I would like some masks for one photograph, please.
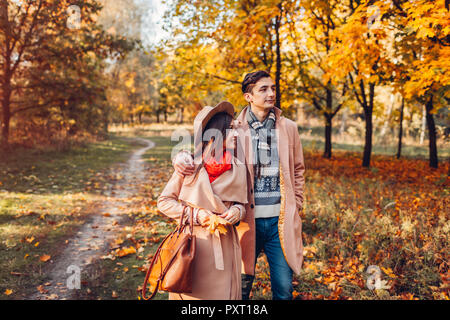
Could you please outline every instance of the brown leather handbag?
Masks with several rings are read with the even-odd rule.
[[[153,257],[145,278],[142,290],[142,295],[144,300],[152,299],[156,294],[159,289],[165,291],[176,293],[192,293],[192,280],[193,262],[195,255],[195,235],[193,235],[193,211],[192,207],[188,207],[189,215],[189,232],[185,232],[188,225],[184,222],[184,209],[180,218],[180,222],[176,228],[162,241]],[[147,283],[151,284],[149,289],[152,293],[150,297],[146,297]]]

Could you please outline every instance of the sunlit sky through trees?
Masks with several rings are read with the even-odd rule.
[[[162,20],[166,6],[162,2],[162,0],[140,0],[148,6],[149,10],[148,18],[144,19],[143,30],[144,40],[148,44],[155,44],[163,38],[167,36],[167,32],[163,31],[163,22]]]

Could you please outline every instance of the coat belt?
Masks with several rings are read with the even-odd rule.
[[[224,270],[224,261],[222,247],[221,243],[220,232],[216,229],[214,233],[210,236],[212,236],[213,252],[214,252],[215,264],[217,270]]]

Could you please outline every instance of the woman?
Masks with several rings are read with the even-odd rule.
[[[169,293],[169,300],[184,299],[226,300],[241,299],[241,252],[235,224],[244,218],[245,210],[243,205],[247,203],[247,171],[244,163],[239,163],[235,157],[237,145],[232,130],[234,108],[229,102],[223,102],[214,107],[206,107],[201,110],[194,121],[195,141],[195,159],[196,167],[193,175],[183,177],[175,171],[158,199],[158,209],[166,215],[175,219],[179,219],[182,212],[189,207],[193,208],[194,232],[196,239],[196,255],[194,261],[192,292],[183,294]],[[222,233],[217,230],[211,234],[208,223],[212,215],[218,215],[230,223],[225,225],[226,233]]]

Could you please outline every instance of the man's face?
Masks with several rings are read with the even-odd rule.
[[[261,78],[255,85],[251,93],[245,93],[244,96],[247,101],[253,106],[259,109],[268,109],[274,107],[275,103],[275,86],[274,82],[271,78],[267,77],[265,78]]]

